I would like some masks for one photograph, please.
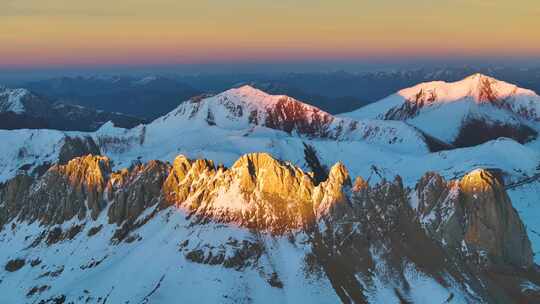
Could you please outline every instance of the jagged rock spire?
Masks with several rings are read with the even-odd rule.
[[[515,266],[527,268],[533,266],[533,255],[530,242],[528,238],[523,224],[512,204],[503,186],[491,172],[479,168],[467,174],[461,180],[447,182],[439,175],[435,173],[427,173],[416,186],[416,195],[418,203],[416,209],[420,220],[430,235],[438,239],[447,246],[462,252],[480,264],[511,264]]]

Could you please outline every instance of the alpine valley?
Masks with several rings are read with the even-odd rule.
[[[11,117],[29,114],[33,106],[50,109],[43,125],[4,128],[0,133],[0,303],[464,303],[540,303],[540,97],[535,92],[478,73],[457,82],[424,82],[349,113],[334,115],[285,95],[271,95],[247,85],[216,94],[192,97],[167,114],[144,125],[131,116],[93,112],[92,124],[107,119],[97,130],[52,126],[66,117],[60,105],[38,102],[39,97],[22,88],[0,92],[0,111]]]

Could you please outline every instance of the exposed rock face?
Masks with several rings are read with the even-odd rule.
[[[459,248],[463,239],[463,227],[465,224],[463,210],[459,201],[460,195],[459,183],[455,181],[448,182],[437,173],[429,172],[421,178],[416,187],[417,205],[416,210],[420,221],[429,234],[444,243],[450,244],[450,247]]]
[[[275,129],[283,130],[288,133],[295,131],[301,134],[308,134],[314,137],[320,137],[324,138],[329,137],[334,117],[327,113],[316,108],[308,106],[288,97],[283,97],[277,101],[274,107],[268,109],[267,115],[264,124],[269,127]]]
[[[27,196],[34,181],[30,176],[26,175],[18,175],[10,180],[5,184],[0,187],[0,228],[7,222],[18,214],[24,205],[26,195]]]
[[[463,194],[462,202],[467,218],[467,227],[464,238],[467,245],[474,249],[487,252],[488,256],[498,263],[509,263],[516,266],[529,267],[533,264],[531,245],[526,233],[525,228],[500,182],[490,173],[484,170],[476,170],[465,176],[460,182],[460,187]]]
[[[10,219],[18,216],[23,220],[33,221],[38,220],[46,224],[62,223],[77,215],[81,219],[85,217],[88,210],[92,219],[96,219],[100,211],[104,208],[103,193],[108,175],[111,171],[109,160],[105,157],[88,155],[88,156],[73,159],[65,165],[56,165],[52,167],[38,180],[29,186],[27,177],[19,177],[9,182],[2,192],[3,206],[8,206],[3,213],[3,218]]]
[[[443,285],[452,285],[453,280],[463,281],[476,289],[477,283],[467,280],[461,275],[471,275],[466,268],[457,271],[458,266],[450,262],[443,249],[423,231],[419,222],[415,220],[414,211],[407,200],[407,190],[403,186],[401,178],[397,177],[392,181],[387,181],[371,186],[360,178],[356,179],[349,205],[341,214],[336,214],[331,221],[325,221],[325,225],[320,225],[319,234],[315,234],[314,251],[318,262],[323,268],[336,292],[344,303],[377,303],[381,301],[370,300],[367,296],[377,281],[396,287],[390,293],[394,293],[396,303],[410,303],[410,281],[406,278],[412,266],[415,272],[427,274]]]
[[[409,99],[401,105],[390,109],[388,112],[384,113],[384,119],[393,120],[404,120],[412,118],[418,115],[420,111],[424,106],[428,106],[433,104],[437,99],[437,93],[434,91],[428,91],[421,89],[414,97]]]
[[[149,207],[158,205],[163,208],[173,205],[183,209],[200,220],[233,223],[246,227],[278,233],[299,229],[308,229],[321,219],[332,220],[349,216],[353,207],[347,192],[353,185],[345,167],[340,162],[331,168],[327,179],[317,184],[312,173],[306,173],[291,164],[279,161],[264,153],[243,155],[230,169],[216,166],[209,160],[190,160],[183,156],[177,157],[172,166],[157,160],[112,173],[107,157],[89,155],[73,159],[65,165],[52,166],[37,182],[26,176],[18,176],[3,186],[1,191],[2,207],[1,219],[3,223],[17,216],[27,220],[39,220],[45,223],[61,223],[76,216],[82,219],[88,212],[94,220],[106,206],[107,200],[111,205],[108,212],[109,222],[118,224],[135,219]],[[510,263],[517,266],[528,267],[532,266],[532,250],[523,225],[502,186],[492,174],[483,170],[476,170],[459,181],[447,182],[436,173],[429,173],[421,179],[416,188],[418,218],[428,233],[451,248],[462,250],[465,243],[467,250],[488,258],[493,263]],[[404,190],[398,178],[395,183],[383,184],[373,190],[362,178],[357,178],[353,190],[353,200],[362,202],[361,212],[393,212],[394,206],[375,207],[392,197],[403,196]],[[389,216],[384,219],[389,222],[393,217]]]
[[[341,188],[351,182],[343,165],[339,164],[333,167],[327,180],[316,186],[312,173],[306,173],[290,164],[281,162],[264,153],[244,155],[230,169],[216,168],[211,161],[191,161],[182,156],[176,159],[170,174],[165,183],[164,196],[167,203],[183,207],[200,217],[225,222],[234,222],[243,226],[280,233],[289,230],[309,226],[332,205],[346,200]]]
[[[460,284],[474,290],[475,295],[462,301],[468,303],[532,303],[538,299],[539,294],[522,294],[522,281],[526,278],[540,278],[539,274],[533,275],[530,244],[524,232],[523,225],[512,208],[504,189],[488,171],[473,171],[461,180],[447,182],[436,173],[428,173],[419,182],[411,200],[399,177],[392,181],[384,181],[372,187],[361,178],[355,180],[349,206],[319,228],[314,240],[314,250],[317,259],[343,302],[367,303],[366,290],[372,288],[365,280],[379,280],[397,287],[394,291],[402,303],[408,303],[409,293],[407,274],[412,264],[416,271],[427,274],[444,285]],[[486,252],[487,263],[478,264],[482,252]],[[514,244],[515,252],[508,252],[505,243]],[[506,272],[500,273],[498,269],[512,269],[512,277]],[[478,176],[482,176],[482,181],[477,181]],[[360,282],[359,278],[364,278],[364,284]]]
[[[427,231],[449,247],[471,256],[478,262],[487,262],[495,264],[511,264],[515,266],[527,268],[533,266],[532,249],[523,224],[511,203],[501,183],[489,172],[485,170],[476,170],[464,176],[460,181],[446,182],[443,178],[434,173],[429,173],[417,184],[416,193],[418,200],[417,213]]]
[[[29,177],[21,176],[10,181],[4,188],[2,194],[4,212],[2,218],[9,219],[17,216],[29,220],[40,220],[48,224],[61,223],[78,215],[82,220],[88,210],[94,220],[110,201],[109,222],[118,224],[135,219],[149,207],[158,205],[162,208],[173,206],[183,209],[200,220],[233,223],[246,227],[270,231],[277,233],[308,227],[331,211],[335,205],[348,201],[343,189],[351,185],[350,176],[341,162],[332,167],[326,180],[316,185],[312,173],[306,173],[291,164],[279,161],[264,153],[243,155],[229,170],[208,160],[190,160],[183,156],[177,157],[172,166],[156,160],[112,173],[108,158],[100,156],[87,156],[73,159],[65,165],[53,166],[35,182]]]
[[[112,203],[108,212],[110,222],[120,224],[126,220],[135,220],[143,211],[159,202],[162,185],[169,172],[170,165],[159,161],[152,161],[143,165],[137,165],[130,170],[124,170],[112,174],[108,182],[107,187],[109,199]]]

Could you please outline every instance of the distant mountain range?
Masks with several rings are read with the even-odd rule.
[[[317,73],[255,74],[209,74],[177,76],[173,75],[136,77],[125,76],[66,77],[19,84],[22,86],[51,99],[98,109],[109,112],[120,112],[150,120],[154,119],[172,110],[180,103],[200,94],[215,94],[233,87],[250,85],[272,94],[290,96],[299,100],[303,100],[331,114],[349,112],[386,97],[401,89],[425,82],[434,81],[457,81],[475,73],[481,73],[540,92],[540,68],[525,69],[508,67],[494,68],[458,67],[448,68],[425,68],[375,72],[357,73],[339,72]]]
[[[36,93],[61,102],[65,104],[75,104],[110,112],[119,112],[149,120],[153,119],[175,108],[179,103],[202,93],[202,92],[174,79],[154,76],[142,77],[144,78],[122,77],[66,77],[23,84],[24,87]]]
[[[53,102],[46,98],[35,94],[26,89],[13,89],[5,88],[0,88],[0,129],[49,129],[79,131],[95,131],[105,123],[110,121],[119,127],[130,128],[135,126],[144,122],[144,121],[135,117],[117,113],[110,113],[92,109],[76,105]]]

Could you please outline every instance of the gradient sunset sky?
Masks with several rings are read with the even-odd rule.
[[[423,56],[436,58],[509,56],[516,57],[538,57],[540,53],[540,5],[537,0],[420,0],[398,1],[384,0],[374,1],[344,0],[327,1],[313,0],[270,1],[210,0],[187,1],[183,0],[97,0],[90,1],[68,0],[0,0],[0,67],[11,68],[66,66],[224,63],[229,62],[263,62],[328,59],[351,60],[369,60],[373,58],[418,58]]]

